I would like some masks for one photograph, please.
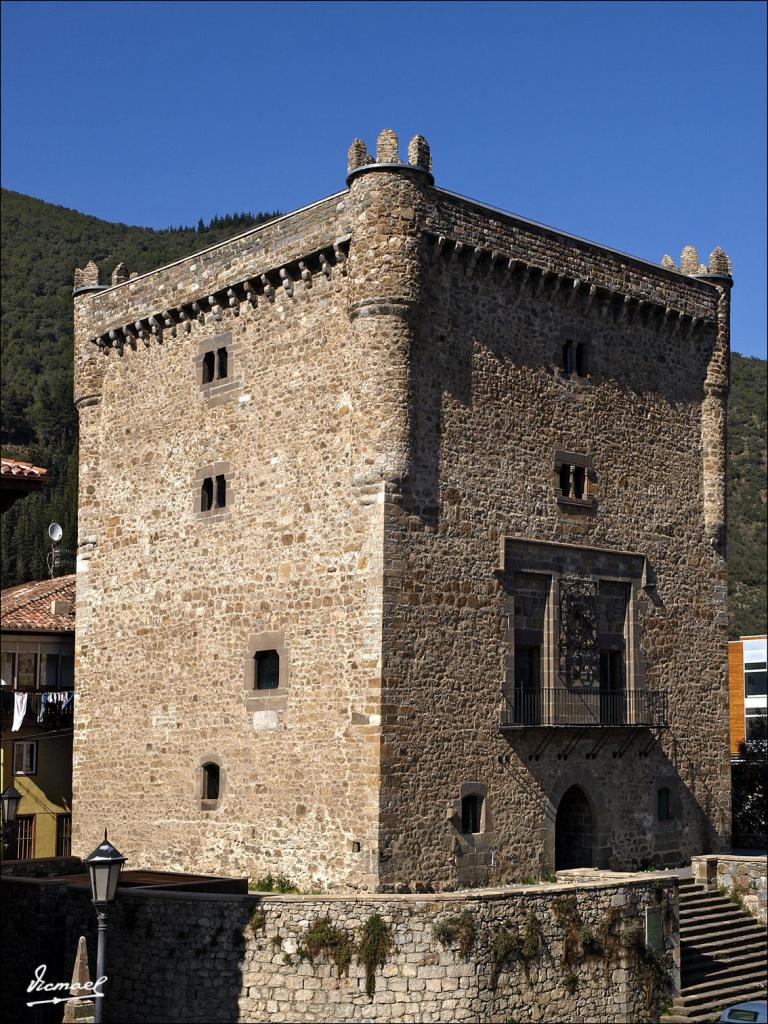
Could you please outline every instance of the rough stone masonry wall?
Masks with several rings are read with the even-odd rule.
[[[110,913],[107,1022],[249,1022],[340,1022],[366,1020],[409,1022],[481,1021],[614,1022],[657,1020],[659,1003],[674,990],[680,961],[677,942],[677,899],[673,883],[644,876],[607,884],[538,887],[510,891],[464,892],[448,896],[284,897],[236,897],[122,891]],[[348,970],[339,972],[328,949],[317,951],[312,960],[302,954],[318,921],[338,930],[336,937],[357,948],[373,916],[380,917],[393,944],[373,973],[375,991],[367,995],[366,971],[358,948],[352,949]],[[94,915],[86,891],[68,891],[66,931],[55,934],[68,953],[62,971],[70,970],[80,933],[88,935],[89,959],[93,965]],[[631,951],[629,937],[643,927],[645,907],[657,908],[664,923],[665,951],[654,960]],[[494,955],[505,936],[525,937],[526,929],[533,938],[527,965],[509,955],[494,967]],[[434,926],[454,927],[461,920],[474,932],[462,956],[459,937],[438,939]],[[9,898],[22,909],[35,897],[34,882],[17,882]],[[574,929],[584,937],[584,928],[605,945],[604,952],[587,952]],[[20,976],[7,994],[8,1005],[15,1006],[25,976],[19,964]],[[654,962],[659,970],[655,986],[649,983]]]
[[[305,888],[333,883],[364,888],[375,885],[377,839],[378,687],[381,617],[382,508],[355,483],[359,468],[355,441],[379,423],[376,406],[360,393],[366,382],[347,321],[348,281],[340,264],[284,291],[216,313],[212,310],[145,343],[98,349],[91,337],[252,274],[328,244],[348,231],[343,199],[325,203],[211,251],[107,291],[76,295],[76,394],[80,409],[80,543],[76,664],[78,689],[74,749],[74,848],[83,855],[96,845],[103,829],[134,866],[261,875],[284,872]],[[272,634],[266,646],[280,646],[284,676],[279,690],[247,694],[246,664],[254,639]],[[210,398],[200,386],[200,352],[226,331],[232,334],[227,388]],[[202,516],[195,509],[202,468],[214,465],[227,474],[227,506],[222,515]],[[201,764],[219,762],[223,789],[215,806],[201,807]]]
[[[727,756],[725,562],[705,526],[702,400],[710,362],[722,360],[723,339],[717,332],[718,290],[707,283],[635,264],[492,214],[465,201],[438,194],[424,222],[429,229],[419,267],[422,301],[411,344],[411,471],[400,502],[387,504],[385,560],[382,883],[417,886],[508,881],[553,870],[555,812],[566,789],[576,782],[587,792],[595,823],[596,863],[622,869],[647,863],[680,863],[696,851],[724,849],[729,831],[729,772]],[[557,733],[541,756],[542,731],[500,734],[499,709],[509,647],[513,577],[498,555],[505,536],[645,554],[656,589],[637,590],[634,615],[640,638],[637,683],[668,694],[670,730],[655,737],[646,731],[618,758],[626,733],[614,733],[593,757],[600,734],[592,733],[567,752],[573,733]],[[593,457],[595,512],[558,505],[554,459],[557,448]],[[654,318],[614,316],[586,287],[591,283],[627,295],[685,309],[701,321],[697,330],[680,332]],[[464,786],[486,793],[485,833],[475,839],[461,837],[456,810]],[[579,294],[545,279],[507,272],[509,254],[585,282]],[[564,378],[560,371],[563,339],[584,340],[588,346],[589,379]],[[673,821],[657,821],[656,794],[661,785],[673,789]],[[441,238],[463,241],[463,253],[439,243]]]
[[[765,856],[719,855],[699,856],[692,858],[692,867],[696,881],[709,887],[725,890],[729,896],[743,903],[744,907],[761,924],[765,926],[767,918],[768,868]]]

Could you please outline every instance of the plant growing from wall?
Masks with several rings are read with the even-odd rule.
[[[266,913],[265,909],[261,907],[257,907],[250,916],[249,923],[251,929],[254,934],[264,930],[266,923]]]
[[[490,946],[491,958],[491,989],[496,987],[500,973],[511,961],[519,958],[522,948],[522,941],[516,929],[505,925],[501,925],[494,930]]]
[[[747,906],[744,900],[744,896],[748,890],[741,886],[736,885],[733,890],[729,890],[723,886],[719,886],[718,890],[720,895],[726,898],[743,913],[751,916],[755,916]]]
[[[621,951],[622,943],[622,938],[620,929],[622,917],[621,907],[611,907],[606,912],[599,925],[596,938],[601,948],[607,975],[611,965],[618,957]]]
[[[394,945],[390,928],[378,913],[369,916],[363,927],[362,934],[358,948],[360,959],[365,969],[367,995],[372,998],[375,993],[376,985],[375,970],[384,966]]]
[[[450,917],[433,925],[433,934],[440,943],[447,946],[457,944],[460,957],[465,959],[474,946],[476,938],[476,927],[473,916],[465,909],[460,915]]]
[[[562,959],[565,965],[573,964],[579,959],[580,943],[580,934],[583,924],[582,920],[577,908],[575,895],[561,897],[553,901],[552,908],[557,922],[563,932],[563,947]]]
[[[657,994],[662,997],[669,992],[672,982],[671,976],[663,953],[646,948],[643,926],[637,923],[633,923],[626,926],[622,934],[622,944],[627,954],[633,958],[645,976],[645,1008],[650,1009]]]
[[[301,961],[308,961],[314,963],[315,958],[324,953],[328,955],[336,967],[338,976],[347,975],[353,954],[355,950],[354,942],[348,932],[333,925],[328,917],[317,919],[306,931],[303,940],[297,947],[297,955]]]
[[[521,958],[524,968],[527,968],[533,960],[535,960],[544,942],[543,929],[538,919],[531,910],[527,917],[523,935],[523,939],[521,953]]]
[[[283,875],[274,876],[270,873],[252,882],[250,882],[248,886],[249,891],[262,892],[270,892],[282,894],[296,894],[300,892],[299,888],[295,886],[291,879]]]
[[[577,975],[572,970],[565,975],[563,983],[566,991],[571,995],[575,994],[579,987],[579,980]]]
[[[543,931],[540,923],[532,910],[527,917],[522,936],[515,928],[508,925],[501,925],[494,932],[491,942],[491,987],[495,988],[501,971],[512,961],[519,961],[527,978],[532,962],[536,959],[543,944]]]

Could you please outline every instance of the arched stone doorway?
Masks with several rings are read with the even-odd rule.
[[[583,789],[577,785],[572,785],[564,794],[558,806],[555,825],[555,862],[556,870],[593,866],[593,852],[595,836],[595,828],[591,806]]]

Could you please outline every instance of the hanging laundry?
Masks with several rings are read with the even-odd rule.
[[[18,692],[14,694],[14,713],[12,727],[12,731],[17,731],[20,729],[27,711],[28,692]]]

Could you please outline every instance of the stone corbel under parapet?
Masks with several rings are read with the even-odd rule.
[[[579,306],[585,313],[595,307],[606,318],[615,323],[641,323],[659,328],[664,326],[677,335],[684,328],[688,336],[704,325],[714,326],[715,321],[707,321],[653,299],[617,292],[603,285],[572,276],[549,267],[542,267],[518,256],[471,245],[461,240],[426,232],[434,263],[448,263],[461,262],[467,274],[483,273],[488,276],[498,275],[500,281],[506,279],[515,289],[514,294],[518,299],[527,291],[534,297],[547,294],[551,299],[557,298],[566,308]]]
[[[347,256],[350,238],[345,237],[309,254],[304,254],[282,265],[270,268],[232,285],[180,303],[176,307],[158,309],[156,313],[108,330],[89,340],[106,354],[111,349],[121,354],[127,344],[135,350],[139,339],[148,348],[154,338],[160,344],[166,330],[174,337],[180,324],[187,331],[191,330],[193,319],[204,325],[208,316],[220,321],[227,310],[238,316],[241,303],[248,303],[254,309],[263,301],[274,302],[278,293],[287,299],[294,299],[296,286],[300,281],[306,290],[311,290],[314,277],[321,274],[330,279],[334,270],[344,276],[347,272]]]

